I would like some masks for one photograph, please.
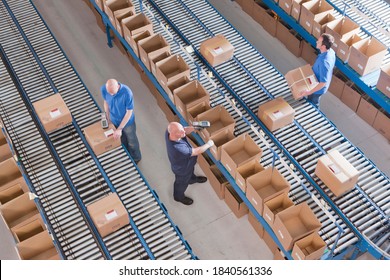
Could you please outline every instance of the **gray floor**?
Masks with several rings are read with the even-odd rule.
[[[139,167],[151,187],[156,190],[161,200],[167,208],[172,219],[177,224],[196,255],[201,259],[272,259],[273,255],[257,235],[245,217],[237,219],[224,202],[219,200],[208,183],[192,185],[186,193],[194,199],[194,204],[188,207],[173,201],[172,194],[173,175],[170,170],[166,154],[163,135],[168,123],[148,89],[140,79],[138,73],[116,47],[110,49],[107,45],[105,34],[97,27],[95,19],[85,2],[77,0],[62,1],[58,0],[33,0],[35,4],[89,90],[101,107],[102,101],[99,92],[100,86],[109,78],[115,78],[131,87],[135,96],[137,125],[143,159]],[[326,94],[322,102],[322,110],[352,142],[363,150],[386,174],[390,174],[390,143],[331,94]],[[262,27],[255,22],[242,11],[238,4],[229,0],[209,0],[221,13],[274,65],[282,74],[305,63],[303,59],[297,58],[287,51],[281,43],[264,31]],[[1,241],[0,246],[0,259],[16,259],[15,244],[4,224],[0,222]],[[197,166],[197,173],[202,174],[201,170]]]

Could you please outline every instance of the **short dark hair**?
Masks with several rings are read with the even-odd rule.
[[[334,42],[334,37],[332,35],[325,33],[324,32],[321,36],[323,40],[322,43],[326,48],[327,49],[329,50],[332,46]]]

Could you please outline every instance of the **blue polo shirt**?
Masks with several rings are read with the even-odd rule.
[[[335,53],[333,49],[329,49],[327,52],[321,53],[318,56],[313,66],[312,65],[312,69],[318,81],[326,83],[325,87],[324,87],[318,91],[312,94],[321,95],[325,93],[326,93],[329,87],[331,80],[336,58]]]
[[[101,88],[102,98],[107,102],[110,112],[110,119],[114,126],[118,127],[122,121],[128,109],[129,110],[133,110],[134,108],[133,94],[129,87],[125,85],[119,83],[120,87],[117,93],[114,95],[109,94],[106,89],[106,87],[104,84]],[[124,126],[130,126],[135,120],[134,111],[128,123]]]
[[[171,164],[171,168],[174,174],[182,176],[190,175],[193,171],[195,165],[197,161],[197,156],[191,156],[192,152],[192,147],[188,141],[186,136],[178,141],[170,141],[168,131],[166,131],[165,136],[167,151],[169,160]]]

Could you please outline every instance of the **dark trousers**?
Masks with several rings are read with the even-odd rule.
[[[175,173],[174,192],[174,199],[179,200],[180,200],[184,199],[185,195],[184,193],[188,187],[188,185],[196,182],[196,175],[193,173],[195,172],[192,172],[185,176],[176,175]]]
[[[319,108],[320,103],[320,99],[322,95],[320,94],[312,94],[308,96],[307,99],[309,101],[317,108]]]
[[[134,120],[133,124],[126,126],[122,131],[121,141],[129,152],[134,161],[137,162],[141,160],[141,154],[140,150],[139,143],[136,133],[136,124]]]

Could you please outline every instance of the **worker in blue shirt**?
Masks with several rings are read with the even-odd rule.
[[[134,112],[134,103],[133,94],[129,87],[123,84],[120,84],[116,79],[110,79],[101,87],[101,91],[104,102],[104,108],[107,119],[110,122],[116,127],[113,136],[116,139],[120,138],[122,143],[128,151],[136,164],[141,160],[141,154],[138,139],[136,133],[136,126]]]
[[[305,90],[301,92],[301,96],[307,96],[307,99],[317,108],[319,108],[320,99],[322,95],[326,93],[329,87],[331,80],[336,58],[334,50],[331,48],[333,44],[334,40],[333,36],[325,33],[323,33],[318,39],[316,43],[316,47],[320,52],[312,68],[313,71],[319,83],[311,90]]]
[[[193,126],[184,127],[179,123],[175,122],[171,122],[168,126],[165,136],[167,151],[172,170],[175,175],[174,190],[173,194],[174,200],[182,203],[186,205],[191,205],[194,201],[185,195],[185,192],[189,184],[198,183],[203,183],[207,181],[207,178],[203,176],[196,176],[194,173],[194,168],[197,161],[197,156],[205,151],[214,145],[214,141],[210,140],[205,144],[197,148],[193,148],[188,141],[186,135],[194,131]]]

